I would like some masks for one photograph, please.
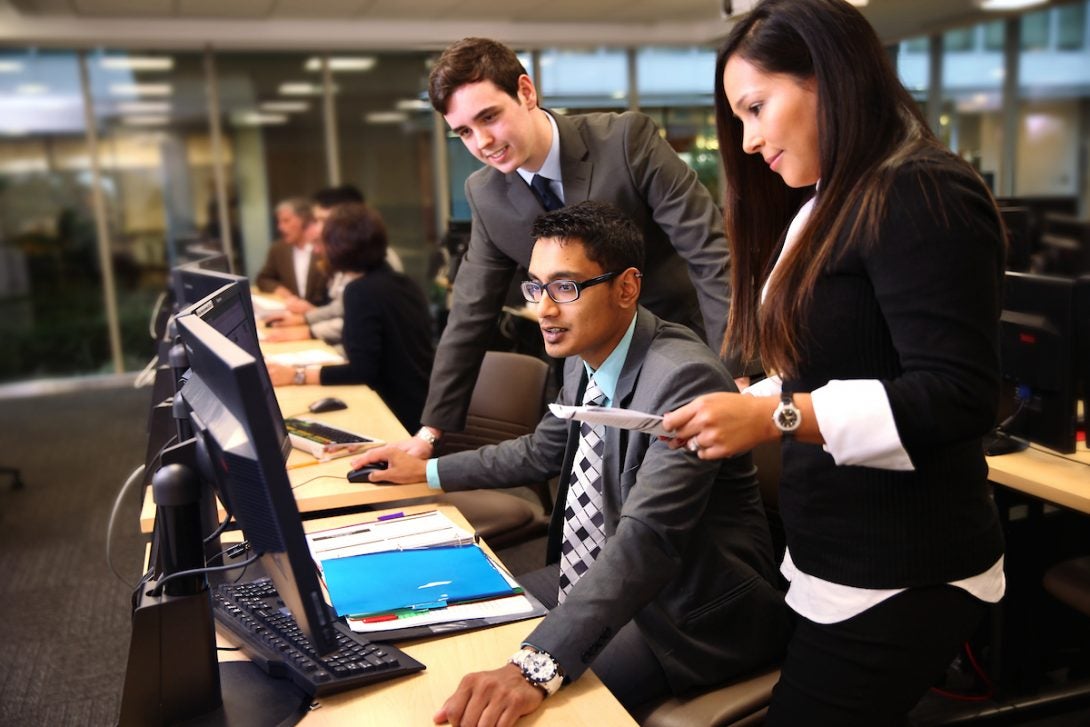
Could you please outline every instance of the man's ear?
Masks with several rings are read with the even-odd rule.
[[[531,79],[525,74],[521,74],[517,83],[517,89],[519,101],[529,109],[534,109],[538,107],[538,101],[536,89]]]
[[[638,302],[642,286],[642,274],[635,267],[630,267],[618,276],[617,283],[617,288],[619,292],[619,300],[624,307],[634,307]]]

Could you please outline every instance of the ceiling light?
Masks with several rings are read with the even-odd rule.
[[[129,115],[122,116],[120,120],[123,125],[130,126],[166,126],[169,122],[169,117],[165,115]]]
[[[285,82],[280,85],[278,90],[281,95],[290,96],[299,96],[322,95],[322,87],[308,82]]]
[[[364,115],[365,122],[371,124],[393,124],[406,122],[408,119],[408,114],[401,111],[382,111],[378,112],[371,112]]]
[[[1043,4],[1048,0],[977,0],[978,6],[984,11],[1002,12],[1019,10]]]
[[[173,86],[168,83],[149,83],[145,84],[133,83],[120,83],[116,84],[110,84],[109,89],[110,94],[116,96],[171,96],[173,92]]]
[[[0,73],[21,73],[24,67],[22,63],[18,61],[0,60]]]
[[[288,113],[295,112],[304,112],[308,110],[311,105],[305,101],[266,101],[259,104],[259,108],[263,111],[270,112]]]
[[[245,126],[279,125],[287,123],[289,117],[284,114],[272,114],[249,111],[235,114],[231,117],[235,124]]]
[[[357,57],[330,57],[328,60],[330,70],[336,72],[363,72],[371,70],[375,66],[377,59],[373,56],[361,56]],[[305,70],[313,72],[322,70],[322,65],[321,58],[317,57],[312,57],[307,60],[304,66]]]
[[[49,87],[40,83],[25,83],[17,86],[15,90],[17,94],[27,96],[36,96],[43,95],[49,92]]]
[[[168,71],[174,69],[174,59],[168,56],[162,57],[140,56],[108,56],[100,59],[99,63],[104,69],[111,70],[144,71]]]
[[[171,103],[166,101],[124,101],[118,103],[116,107],[118,112],[122,114],[169,114],[171,110]]]
[[[423,111],[430,110],[432,107],[428,101],[421,99],[404,99],[396,102],[395,107],[401,111]]]

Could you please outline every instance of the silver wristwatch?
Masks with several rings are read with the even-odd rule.
[[[306,382],[306,367],[301,365],[294,366],[294,372],[293,385],[304,385]]]
[[[528,683],[542,690],[548,696],[554,694],[562,684],[563,678],[562,670],[559,665],[551,655],[528,646],[521,649],[509,658],[509,662],[519,667]]]
[[[784,439],[790,439],[795,431],[799,428],[802,422],[801,412],[794,403],[792,394],[784,391],[781,395],[781,401],[773,412],[772,419],[774,424],[781,432]]]
[[[437,443],[439,439],[427,426],[423,426],[414,436],[426,442],[430,445],[434,447]]]

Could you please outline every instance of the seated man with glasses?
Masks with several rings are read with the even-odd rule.
[[[504,667],[468,675],[436,714],[436,721],[464,725],[507,723],[538,708],[564,682],[575,680],[590,666],[627,709],[658,698],[730,681],[779,658],[790,626],[781,594],[771,585],[775,576],[771,542],[749,453],[717,462],[706,461],[647,434],[565,421],[547,413],[533,433],[517,439],[424,462],[391,445],[354,459],[353,466],[387,459],[389,469],[371,474],[373,480],[407,483],[424,480],[446,492],[561,477],[547,549],[546,568],[520,577],[520,582],[552,610]],[[622,407],[653,413],[667,412],[704,393],[736,389],[726,369],[711,350],[687,328],[663,321],[639,305],[643,246],[636,226],[611,205],[586,201],[539,217],[533,227],[535,243],[523,292],[528,301],[537,303],[544,344],[551,357],[568,357],[560,403]]]

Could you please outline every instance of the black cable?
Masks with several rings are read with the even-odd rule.
[[[209,543],[222,534],[233,520],[233,514],[228,511],[222,523],[210,534],[202,541],[206,544]]]
[[[322,474],[311,478],[292,486],[293,490],[320,479],[326,478],[338,480],[343,482],[347,482],[346,477],[326,474]]]
[[[241,568],[243,569],[256,562],[260,557],[259,553],[241,563],[218,566],[209,566],[172,573],[161,579],[157,584],[152,595],[158,596],[162,594],[163,586],[170,581],[183,577],[220,572],[224,572]]]

